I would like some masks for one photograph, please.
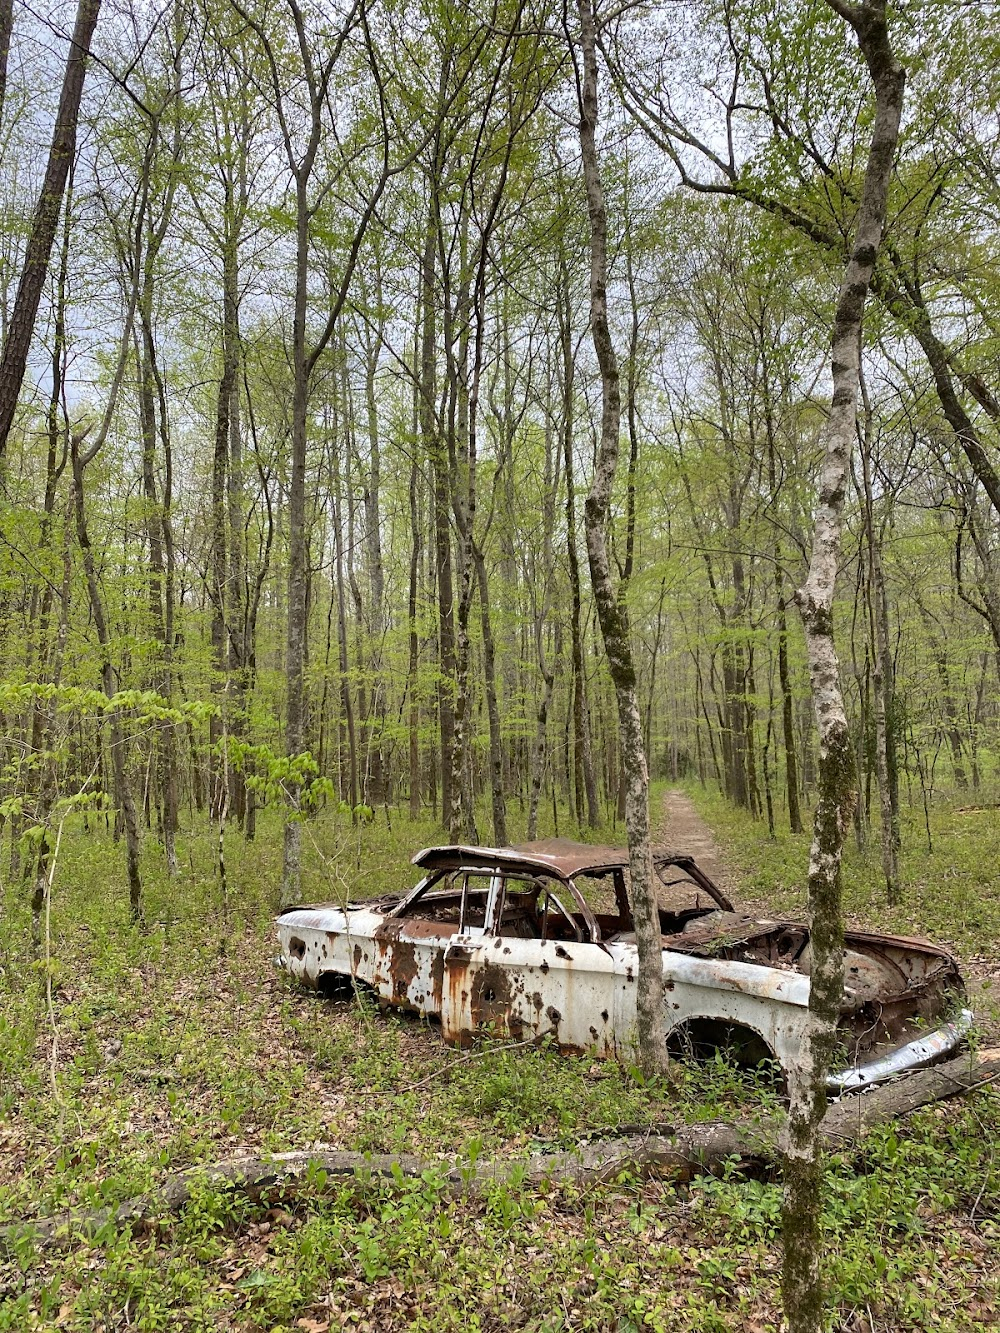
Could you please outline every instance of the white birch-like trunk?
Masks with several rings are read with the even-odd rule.
[[[876,92],[876,112],[853,246],[841,284],[832,337],[833,400],[822,434],[824,454],[820,475],[812,554],[807,578],[797,597],[806,635],[812,696],[820,745],[819,796],[815,816],[808,877],[812,959],[808,1025],[799,1058],[786,1069],[790,1111],[783,1139],[784,1177],[782,1292],[789,1333],[820,1333],[825,1324],[821,1263],[822,1153],[820,1125],[827,1106],[826,1078],[835,1044],[843,987],[843,922],[841,898],[841,858],[855,797],[853,758],[833,633],[833,607],[842,532],[844,498],[857,419],[861,333],[864,308],[886,219],[888,193],[899,133],[906,73],[892,55],[883,0],[854,4],[841,0],[826,1],[854,29]]]

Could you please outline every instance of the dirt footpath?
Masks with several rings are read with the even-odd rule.
[[[658,845],[692,856],[709,876],[729,895],[735,887],[735,880],[727,869],[721,853],[711,831],[696,809],[689,797],[680,790],[670,789],[664,794],[663,817],[654,841]]]

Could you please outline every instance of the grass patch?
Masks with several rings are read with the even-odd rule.
[[[443,1044],[435,1028],[413,1019],[297,990],[272,969],[272,924],[280,857],[279,827],[265,816],[255,845],[228,837],[229,901],[223,902],[214,872],[214,834],[195,827],[180,841],[182,873],[170,883],[152,839],[145,850],[148,929],[129,925],[120,854],[104,826],[67,831],[56,877],[48,974],[29,957],[26,893],[19,881],[4,885],[0,965],[0,1224],[69,1208],[102,1208],[150,1189],[169,1172],[236,1154],[323,1146],[413,1153],[443,1165],[500,1156],[516,1163],[542,1144],[569,1145],[589,1130],[773,1112],[774,1090],[724,1063],[683,1069],[678,1086],[647,1085],[634,1069],[486,1040],[469,1061]],[[421,1181],[357,1192],[322,1182],[282,1205],[255,1205],[204,1189],[163,1229],[142,1238],[111,1234],[43,1255],[19,1241],[0,1256],[0,1330],[396,1330],[760,1330],[777,1328],[777,1186],[733,1177],[684,1188],[626,1179],[585,1190],[498,1183],[484,1199],[446,1195],[433,1167]],[[827,1227],[839,1308],[836,1327],[860,1331],[869,1312],[880,1330],[990,1328],[997,1319],[997,1097],[988,1090],[972,1101],[924,1115],[869,1142],[862,1165],[833,1162]],[[436,827],[381,814],[358,829],[330,814],[314,822],[306,839],[306,891],[314,900],[408,887],[412,851],[437,839]],[[747,875],[747,893],[792,907],[805,839],[768,844],[765,835],[708,802],[707,810]],[[940,935],[919,916],[914,888],[899,922]]]

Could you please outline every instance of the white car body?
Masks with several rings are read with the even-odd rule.
[[[374,992],[380,1001],[439,1021],[446,1040],[463,1044],[485,1029],[529,1040],[550,1037],[563,1049],[627,1059],[635,1044],[637,955],[626,890],[627,852],[555,840],[512,848],[447,847],[426,849],[412,859],[429,873],[403,899],[295,908],[277,918],[281,965],[297,980],[322,988],[345,978]],[[660,851],[653,858],[663,883],[665,870],[679,870],[695,904],[675,910],[661,905],[665,1019],[675,1047],[685,1035],[701,1046],[734,1037],[745,1048],[789,1064],[801,1044],[809,995],[808,930],[795,922],[761,922],[739,914],[690,858]],[[948,952],[922,941],[852,932],[847,936],[845,1000],[842,1023],[850,1060],[831,1080],[833,1090],[857,1087],[940,1058],[959,1043],[972,1018],[955,1003],[963,993],[957,965]],[[614,884],[615,913],[594,911],[577,883],[603,884]],[[928,1034],[926,1023],[946,1018],[949,1010],[955,1015]]]

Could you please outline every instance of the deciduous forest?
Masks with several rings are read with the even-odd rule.
[[[822,1137],[848,926],[932,939],[957,954],[976,1016],[972,1057],[996,1044],[1000,774],[1000,15],[992,0],[661,0],[648,4],[424,0],[0,0],[0,1329],[533,1330],[964,1330],[1000,1324],[1000,1110],[995,1083],[839,1143]],[[487,1031],[460,1054],[419,1018],[305,991],[275,969],[274,914],[293,905],[400,894],[417,882],[410,856],[430,844],[507,846],[546,837],[629,848],[639,975],[635,1056],[607,1062]],[[666,1058],[651,843],[706,854],[717,879],[759,916],[811,920],[810,1041],[784,1073]],[[625,1159],[616,1170],[543,1180],[526,1162],[601,1139],[763,1119],[785,1125],[773,1161],[662,1172]],[[232,1190],[212,1163],[310,1151],[357,1155],[344,1175],[317,1160],[289,1181]]]

